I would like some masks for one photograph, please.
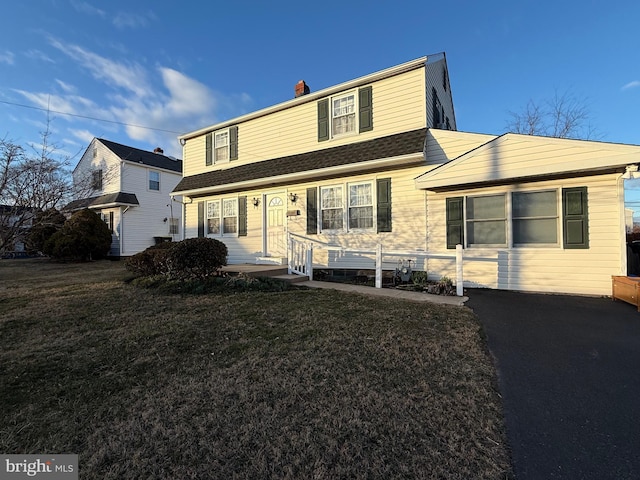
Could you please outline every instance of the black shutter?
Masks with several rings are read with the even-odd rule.
[[[109,222],[110,228],[112,235],[114,232],[114,212],[109,212]]]
[[[446,198],[446,241],[448,249],[455,249],[457,244],[461,244],[464,245],[463,204],[463,197]]]
[[[238,160],[238,126],[233,126],[229,128],[229,146],[230,160]]]
[[[587,187],[576,187],[574,188],[564,188],[562,192],[563,216],[563,245],[565,249],[589,249],[588,228],[588,210]]]
[[[206,135],[206,155],[205,153],[206,165],[208,166],[212,165],[213,161],[213,138],[212,133],[210,133]]]
[[[238,220],[239,224],[238,229],[238,236],[247,236],[247,196],[242,196],[238,198]]]
[[[359,89],[359,133],[370,131],[373,129],[372,116],[373,118],[372,105],[372,86],[368,86]]]
[[[318,205],[317,202],[317,188],[308,188],[306,194],[306,198],[307,206],[306,210],[307,216],[307,234],[317,234],[318,211],[317,210]]]
[[[329,139],[329,99],[324,99],[317,102],[318,114],[318,141],[325,141]]]
[[[198,202],[198,237],[204,237],[205,235],[205,202],[201,201],[203,202]]]
[[[377,232],[392,232],[391,199],[391,178],[377,179]]]

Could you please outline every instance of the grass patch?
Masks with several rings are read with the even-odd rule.
[[[124,283],[127,274],[121,263],[104,261],[81,265],[66,265],[27,260],[6,260],[0,265],[0,384],[0,451],[7,453],[78,453],[82,478],[451,478],[509,478],[511,474],[499,399],[495,387],[495,373],[482,342],[479,323],[467,309],[355,295],[336,291],[295,289],[275,292],[215,292],[205,295],[170,295]]]

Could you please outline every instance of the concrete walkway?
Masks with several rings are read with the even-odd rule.
[[[390,288],[376,288],[367,286],[329,282],[315,281],[306,281],[298,284],[298,285],[311,288],[323,288],[374,296],[394,298],[418,302],[427,302],[459,306],[463,306],[468,297],[464,297],[436,295],[419,292],[414,292]]]

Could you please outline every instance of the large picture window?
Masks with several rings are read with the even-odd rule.
[[[343,204],[343,187],[341,186],[321,187],[321,226],[322,230],[338,230],[343,228],[343,213],[344,209]]]
[[[558,195],[556,190],[551,191],[531,192],[518,192],[512,194],[513,245],[544,244],[558,244]]]
[[[467,237],[469,245],[500,246],[506,246],[506,217],[505,194],[474,197],[467,197]]]
[[[360,184],[350,184],[348,189],[349,193],[349,207],[348,211],[349,225],[349,229],[372,229],[374,225],[373,212],[373,187],[371,183],[362,183]]]
[[[561,246],[567,249],[589,248],[587,187],[574,187],[569,188],[534,191],[522,191],[505,194],[459,197],[450,197],[446,199],[446,248],[455,248],[456,244],[462,244],[466,246],[499,247],[542,247]]]

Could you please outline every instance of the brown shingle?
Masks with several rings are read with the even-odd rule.
[[[278,176],[351,164],[423,152],[426,135],[426,128],[352,144],[267,160],[204,173],[183,178],[173,191],[175,193],[205,188],[232,184],[245,181]]]

